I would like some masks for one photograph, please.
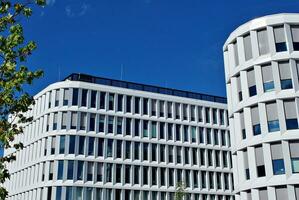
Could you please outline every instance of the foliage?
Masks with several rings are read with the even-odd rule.
[[[178,182],[176,188],[175,196],[175,200],[183,200],[184,197],[186,193],[185,188],[186,188],[184,182]]]
[[[32,41],[26,42],[24,36],[23,31],[23,27],[21,23],[22,18],[29,18],[32,14],[32,10],[33,6],[44,6],[46,0],[28,0],[25,2],[21,2],[21,0],[0,0],[0,142],[4,148],[14,148],[17,150],[24,146],[20,143],[14,143],[15,136],[23,132],[23,128],[21,124],[29,123],[32,119],[23,115],[34,102],[33,97],[24,91],[24,86],[27,84],[31,85],[34,79],[41,77],[43,73],[41,70],[31,71],[25,66],[23,64],[36,48],[36,43]],[[0,199],[3,200],[7,197],[8,193],[3,184],[10,176],[7,167],[8,163],[9,163],[16,159],[14,154],[4,156],[0,160]],[[10,120],[7,116],[11,116]]]

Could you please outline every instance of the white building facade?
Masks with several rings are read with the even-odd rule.
[[[299,81],[299,14],[276,14],[255,19],[238,27],[229,37],[224,46],[224,56],[230,126],[232,145],[234,179],[236,196],[236,200],[294,200],[299,199],[299,132],[298,128],[299,108]]]
[[[25,133],[16,137],[17,141],[23,142],[25,148],[16,152],[17,160],[8,166],[12,178],[6,183],[9,193],[9,200],[101,200],[173,200],[176,184],[181,181],[185,183],[187,193],[185,200],[233,200],[233,181],[226,99],[195,93],[107,79],[78,74],[72,74],[63,81],[52,84],[43,90],[34,97],[36,103],[27,115],[34,118],[32,123],[26,125]],[[15,151],[7,150],[4,154],[9,154]]]

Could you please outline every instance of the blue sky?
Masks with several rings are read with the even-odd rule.
[[[284,12],[299,12],[299,2],[295,0],[232,0],[226,1],[179,0],[48,0],[48,7],[35,9],[31,21],[24,21],[26,38],[35,40],[38,44],[38,48],[30,58],[27,65],[32,69],[44,69],[45,77],[35,82],[34,86],[30,88],[30,93],[34,94],[48,85],[61,79],[73,72],[84,73],[116,79],[121,79],[121,66],[123,66],[123,80],[212,94],[221,96],[225,96],[224,68],[223,66],[222,47],[230,32],[243,23],[254,18],[270,14]]]

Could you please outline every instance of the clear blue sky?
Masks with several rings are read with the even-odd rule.
[[[29,60],[28,65],[31,69],[42,68],[45,72],[45,77],[37,81],[29,91],[34,94],[48,85],[64,77],[73,72],[77,72],[117,79],[121,78],[121,68],[123,64],[123,80],[194,91],[221,96],[225,96],[225,89],[222,50],[222,46],[229,34],[239,25],[254,18],[270,14],[284,12],[299,12],[299,1],[293,0],[218,0],[214,1],[194,0],[65,0],[61,1],[48,0],[48,6],[43,9],[35,9],[34,14],[30,21],[25,22],[25,31],[27,39],[34,39],[38,44],[38,48]]]

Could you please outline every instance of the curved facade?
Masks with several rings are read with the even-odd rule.
[[[294,200],[299,199],[299,132],[298,128],[299,92],[298,74],[299,70],[299,14],[278,14],[258,18],[240,26],[228,38],[223,48],[224,54],[229,116],[232,142],[233,166],[236,196],[236,200]]]
[[[9,191],[9,199],[14,200],[20,199],[25,200],[102,200],[173,200],[176,182],[183,181],[187,188],[186,200],[232,200],[233,187],[229,135],[226,105],[224,99],[200,94],[125,82],[74,74],[64,81],[52,84],[35,96],[36,103],[28,115],[34,117],[33,123],[26,125],[25,133],[17,137],[17,141],[23,141],[24,149],[16,152],[17,161],[9,165],[11,180],[6,183]],[[6,150],[6,155],[14,151]]]

